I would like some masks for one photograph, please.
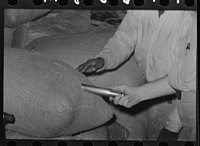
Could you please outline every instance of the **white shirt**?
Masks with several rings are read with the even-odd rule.
[[[183,26],[182,22],[191,11],[166,11],[159,17],[158,11],[146,10],[129,10],[115,33],[112,38],[111,37],[101,53],[96,56],[99,57],[103,57],[106,63],[103,69],[111,69],[116,67],[125,61],[133,52],[142,71],[148,81],[152,81],[168,74],[174,60],[174,56],[178,50],[176,47],[180,34],[177,32],[180,26],[185,29],[188,29]]]

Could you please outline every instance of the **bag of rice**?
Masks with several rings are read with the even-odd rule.
[[[52,10],[48,9],[42,9],[44,10],[38,9],[5,9],[4,14],[4,26],[9,27],[15,27],[21,24],[31,21],[40,17],[46,14]]]

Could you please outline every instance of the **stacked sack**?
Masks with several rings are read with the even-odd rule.
[[[88,12],[63,11],[41,10],[8,9],[5,12],[5,27],[4,31],[5,35],[4,47],[4,75],[4,111],[15,115],[16,119],[16,124],[6,126],[6,135],[11,138],[46,138],[69,139],[87,139],[94,140],[100,139],[104,140],[109,139],[126,139],[128,136],[126,128],[116,122],[111,124],[107,122],[113,117],[113,112],[103,99],[90,94],[84,97],[84,94],[89,94],[80,90],[80,80],[81,78],[91,85],[85,76],[79,77],[80,73],[76,74],[77,71],[68,65],[61,62],[56,59],[47,58],[37,53],[18,48],[23,48],[34,40],[38,38],[57,35],[60,33],[70,34],[68,33],[86,32],[88,29]],[[61,67],[59,72],[59,68],[55,69],[55,74],[51,72],[53,68],[56,68],[55,64]],[[68,87],[72,86],[71,81],[75,85],[72,89]],[[64,81],[68,81],[66,85],[60,83]],[[59,79],[58,85],[54,85],[57,81]],[[76,13],[76,17],[71,16]],[[84,21],[80,24],[80,20]],[[9,48],[10,44],[13,48]],[[57,88],[52,91],[55,86]],[[60,76],[63,79],[59,80]],[[60,91],[65,88],[67,88],[63,91]],[[73,78],[69,76],[75,76]]]

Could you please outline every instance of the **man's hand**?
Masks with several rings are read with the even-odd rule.
[[[78,66],[77,70],[82,73],[85,74],[91,73],[95,73],[95,72],[103,67],[105,62],[103,58],[101,57],[97,57],[99,58],[90,59],[88,60],[84,63],[79,66]]]
[[[122,93],[124,93],[124,96],[120,95],[119,95],[115,97],[109,97],[109,100],[114,102],[114,104],[119,105],[121,105],[125,107],[130,108],[134,105],[135,105],[142,101],[142,93],[140,92],[139,91],[137,87],[120,86],[119,86],[117,87],[113,87],[110,89],[121,92]]]

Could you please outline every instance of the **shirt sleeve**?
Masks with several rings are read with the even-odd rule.
[[[196,91],[196,65],[194,64],[191,64],[191,66],[185,65],[185,61],[183,58],[174,63],[174,65],[172,67],[170,74],[169,72],[169,76],[168,80],[170,85],[174,88],[178,90],[187,92],[190,91]],[[193,60],[191,57],[190,60],[188,58],[187,61]],[[196,58],[194,55],[193,58]],[[192,62],[194,63],[194,61]]]
[[[116,67],[125,61],[133,52],[135,48],[137,40],[137,31],[138,27],[139,17],[141,14],[142,13],[136,10],[135,10],[133,11],[128,11],[126,15],[121,23],[118,28],[116,32],[114,33],[113,37],[110,38],[107,43],[104,47],[102,52],[101,52],[95,57],[100,57],[104,58],[105,62],[103,69],[112,69]]]
[[[187,46],[181,47],[179,53],[175,59],[168,77],[169,84],[174,88],[181,91],[185,91],[186,92],[191,91],[195,92],[196,90],[196,63],[197,39],[197,27],[196,23],[190,28],[193,28],[193,31],[192,29],[189,31],[187,32],[193,32],[190,38],[191,38],[189,42],[190,43],[185,43],[188,44],[190,46],[188,50],[187,48],[186,50]]]

